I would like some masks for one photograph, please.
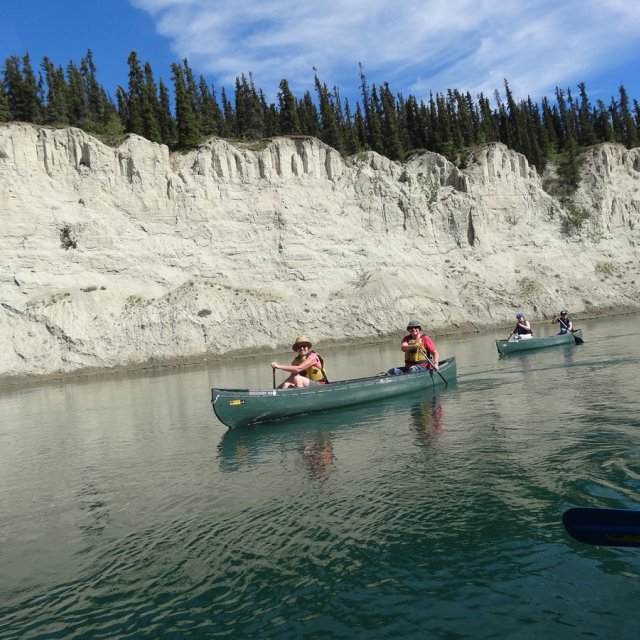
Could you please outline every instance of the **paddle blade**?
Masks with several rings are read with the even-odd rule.
[[[578,541],[588,544],[603,546],[640,547],[640,511],[635,510],[576,507],[566,510],[562,517],[563,523],[568,533]]]
[[[584,340],[579,336],[572,332],[572,334],[576,344],[583,344],[584,342]]]

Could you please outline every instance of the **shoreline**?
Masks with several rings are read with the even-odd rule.
[[[138,374],[143,375],[169,373],[174,370],[207,366],[213,362],[225,360],[239,361],[253,357],[271,354],[275,356],[289,352],[286,348],[278,349],[265,349],[259,350],[242,350],[232,351],[222,354],[202,354],[195,356],[185,356],[161,360],[151,359],[143,362],[125,364],[112,367],[96,367],[84,368],[66,372],[57,372],[19,376],[0,375],[0,391],[14,390],[64,382],[73,382],[124,377]],[[482,335],[497,330],[511,327],[512,323],[499,323],[478,328],[470,322],[458,327],[452,326],[439,328],[437,331],[427,332],[435,340],[449,336]],[[573,322],[640,314],[638,309],[627,309],[612,310],[575,317]],[[404,332],[400,331],[388,335],[365,338],[364,344],[373,345],[400,339]],[[323,349],[349,346],[350,341],[325,341],[320,342]],[[531,321],[532,326],[538,326],[549,323],[549,318]]]

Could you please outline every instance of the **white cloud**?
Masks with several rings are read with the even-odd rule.
[[[195,71],[215,78],[217,82],[230,88],[239,74],[252,72],[257,86],[275,95],[280,80],[286,77],[295,93],[312,88],[314,65],[323,83],[339,86],[344,94],[358,88],[358,62],[363,64],[368,80],[377,84],[388,81],[393,91],[422,96],[452,88],[492,96],[495,89],[502,90],[505,77],[516,97],[551,95],[556,86],[575,85],[592,75],[620,65],[626,55],[638,58],[640,47],[640,4],[623,0],[519,0],[504,3],[485,0],[326,0],[322,3],[299,0],[130,0],[133,5],[150,13],[160,34],[169,40],[178,60],[186,57]]]

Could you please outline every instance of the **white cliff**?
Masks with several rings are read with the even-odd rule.
[[[422,318],[430,334],[510,323],[516,308],[539,320],[565,306],[582,318],[596,313],[640,309],[639,248],[640,236],[640,150],[605,144],[586,151],[581,186],[573,201],[589,216],[578,231],[566,232],[570,212],[542,189],[542,179],[522,156],[497,143],[478,150],[462,171],[437,154],[425,153],[399,165],[372,152],[345,159],[315,138],[280,138],[251,148],[213,139],[191,153],[169,153],[168,148],[134,136],[115,149],[76,129],[55,130],[11,122],[0,127],[0,340],[0,377],[6,379],[218,356],[245,350],[269,350],[289,345],[293,336],[305,332],[317,343],[379,337],[400,331],[410,317]]]

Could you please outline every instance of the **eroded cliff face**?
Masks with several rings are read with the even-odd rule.
[[[511,322],[516,308],[538,319],[566,307],[578,317],[606,310],[639,310],[640,151],[609,144],[592,148],[585,156],[582,185],[574,200],[580,212],[589,216],[578,231],[567,232],[571,213],[543,190],[541,178],[522,156],[497,143],[475,152],[467,168],[461,171],[437,154],[425,153],[402,165],[372,153],[346,159],[314,138],[277,138],[254,151],[214,139],[189,154],[170,154],[167,148],[134,136],[114,150],[77,129],[54,130],[16,123],[0,126],[0,221],[2,232],[0,286],[0,377],[74,372],[85,368],[131,366],[180,358],[195,359],[243,350],[276,349],[290,344],[295,334],[306,333],[317,343],[377,337],[401,331],[409,318],[420,317],[431,333]]]

